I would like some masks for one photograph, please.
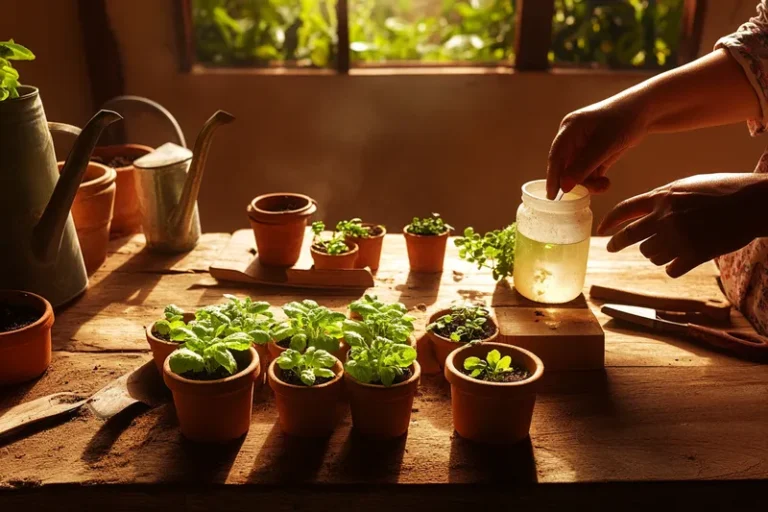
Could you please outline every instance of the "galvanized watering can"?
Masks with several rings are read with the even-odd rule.
[[[54,307],[64,304],[84,291],[88,283],[85,267],[70,210],[92,151],[103,129],[121,118],[118,113],[101,109],[88,123],[82,131],[74,126],[47,122],[38,90],[32,86],[19,87],[20,97],[0,102],[0,288],[19,289],[39,294],[49,300]],[[58,169],[52,138],[49,130],[62,131],[78,136],[60,174]]]
[[[234,117],[229,113],[219,110],[204,125],[195,142],[194,151],[171,143],[164,144],[151,153],[132,162],[136,171],[136,186],[142,220],[142,225],[148,247],[162,252],[186,252],[195,247],[200,236],[200,224],[197,201],[204,170],[213,134],[218,127],[233,121]]]

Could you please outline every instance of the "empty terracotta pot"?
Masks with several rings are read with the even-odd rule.
[[[473,441],[494,444],[513,444],[528,437],[535,401],[538,382],[543,374],[544,366],[540,359],[531,352],[511,345],[499,343],[483,343],[474,345],[467,345],[451,353],[447,358],[444,374],[451,386],[451,398],[454,428],[460,436]],[[465,358],[475,356],[484,359],[489,351],[497,349],[503,357],[508,355],[512,358],[513,364],[525,367],[531,375],[527,380],[505,383],[483,381],[471,377],[462,371]]]
[[[356,268],[356,264],[359,250],[356,244],[347,243],[347,247],[351,249],[345,253],[337,255],[330,255],[315,249],[313,246],[311,249],[311,253],[314,263],[314,268],[318,270],[339,270]]]
[[[415,235],[408,232],[407,227],[403,230],[405,238],[407,251],[409,260],[410,270],[416,272],[424,272],[433,273],[442,272],[444,264],[446,246],[450,231],[447,230],[444,234],[438,235]]]
[[[145,327],[146,338],[152,351],[153,356],[153,360],[160,374],[162,374],[165,361],[170,354],[179,347],[180,344],[175,342],[167,341],[155,335],[153,330],[155,322],[153,322]],[[195,318],[194,313],[185,313],[183,318],[185,322],[189,322]]]
[[[456,342],[432,332],[428,330],[427,335],[432,345],[435,357],[441,368],[445,368],[445,363],[447,358],[450,353],[466,345],[466,342]],[[451,312],[450,307],[436,312],[430,316],[427,325],[431,324],[439,318]],[[497,341],[500,332],[497,324],[491,316],[489,319],[496,327],[496,332],[491,336],[480,341],[484,343]]]
[[[309,387],[289,384],[281,380],[276,373],[279,369],[274,360],[270,364],[267,377],[270,386],[274,391],[281,429],[287,434],[304,437],[325,437],[331,435],[337,424],[340,416],[339,403],[342,395],[343,369],[341,361],[337,360],[332,369],[336,376],[328,382]]]
[[[300,254],[309,217],[314,214],[317,208],[316,202],[311,198],[305,195],[289,193],[274,193],[256,197],[247,207],[247,212],[255,237],[259,260],[262,264],[283,267],[291,267],[298,261]]]
[[[112,168],[93,162],[89,162],[86,171],[75,198],[71,210],[86,268],[89,275],[95,272],[104,262],[106,257],[115,200],[116,181],[116,171]],[[63,162],[58,162],[59,170],[63,168]]]
[[[384,238],[386,234],[386,230],[383,226],[367,223],[363,223],[363,227],[376,228],[380,228],[380,233],[371,236],[367,238],[347,237],[345,241],[349,244],[356,244],[359,249],[354,268],[370,268],[373,272],[379,268]]]
[[[116,188],[114,210],[110,231],[111,238],[123,236],[141,231],[141,217],[135,185],[135,170],[131,162],[153,151],[149,146],[134,144],[118,144],[120,145],[98,146],[94,149],[92,159],[97,159],[103,164],[114,168],[116,172]]]
[[[11,290],[0,290],[0,313],[3,317],[4,328],[11,329],[0,331],[0,386],[4,386],[22,383],[34,379],[45,372],[51,361],[51,328],[54,322],[54,314],[50,303],[42,297],[28,292]],[[20,319],[23,317],[32,323],[16,328],[14,317]]]
[[[420,365],[415,360],[412,367],[412,375],[408,380],[388,387],[359,382],[348,374],[344,375],[345,390],[350,403],[353,425],[356,430],[366,436],[378,439],[388,439],[401,436],[406,433],[409,427],[414,397],[417,391],[421,373]]]
[[[164,362],[163,372],[164,380],[172,393],[181,432],[187,438],[193,441],[222,443],[239,438],[248,432],[251,420],[254,384],[260,373],[260,362],[256,349],[249,348],[250,362],[245,369],[232,376],[217,380],[205,381],[188,379],[171,372],[168,359]]]

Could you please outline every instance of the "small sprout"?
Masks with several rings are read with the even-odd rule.
[[[339,255],[347,253],[351,250],[344,240],[344,233],[337,230],[329,238],[323,238],[322,234],[325,229],[325,224],[320,221],[312,222],[311,228],[314,234],[312,244],[315,249],[330,255]]]
[[[458,343],[468,343],[485,339],[496,333],[496,327],[489,319],[490,312],[485,306],[477,305],[452,306],[450,313],[443,315],[427,326],[427,330]]]
[[[478,357],[473,356],[466,358],[463,365],[466,372],[468,372],[469,376],[476,379],[494,382],[505,382],[510,374],[517,373],[521,375],[521,381],[529,376],[528,371],[512,365],[512,360],[510,356],[502,356],[498,350],[494,349],[487,353],[485,360]]]
[[[459,257],[471,263],[475,263],[478,269],[485,268],[491,269],[493,277],[497,282],[512,275],[514,269],[516,230],[516,223],[501,230],[491,231],[482,236],[474,231],[472,227],[465,228],[464,237],[457,237],[454,241],[455,246],[459,248]]]
[[[364,226],[362,224],[362,220],[358,218],[353,218],[355,219],[340,221],[336,227],[336,231],[342,233],[345,237],[354,238],[370,238],[372,234],[372,230],[376,228]]]
[[[291,372],[300,379],[305,386],[313,386],[317,382],[317,378],[334,379],[335,373],[330,369],[336,364],[336,359],[328,352],[324,350],[318,350],[313,347],[309,347],[303,354],[298,351],[290,349],[286,350],[276,359],[276,363],[283,372]]]
[[[407,226],[406,231],[411,234],[433,236],[440,235],[453,230],[453,227],[445,222],[438,213],[433,213],[431,217],[422,218],[414,217],[411,223]]]

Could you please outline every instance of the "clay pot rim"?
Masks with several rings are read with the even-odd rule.
[[[88,161],[87,166],[90,168],[95,168],[101,170],[102,174],[90,180],[81,182],[77,191],[86,191],[91,192],[91,189],[98,189],[105,188],[112,184],[117,179],[117,173],[115,169],[106,165],[91,161]],[[64,164],[63,160],[56,163],[60,172]]]
[[[130,143],[123,144],[116,144],[96,146],[94,149],[94,153],[102,149],[106,151],[114,151],[119,154],[115,156],[121,156],[129,152],[121,153],[117,149],[141,150],[144,153],[136,157],[136,159],[154,151],[156,149],[146,145]],[[113,167],[118,172],[129,170],[134,168],[132,162],[130,165],[119,167]]]
[[[4,344],[7,340],[3,338],[17,335],[34,329],[50,321],[52,325],[53,309],[50,303],[43,297],[34,293],[21,290],[3,289],[0,292],[0,302],[4,302],[9,304],[16,305],[21,304],[13,298],[26,297],[31,298],[41,306],[42,312],[37,320],[32,323],[17,329],[0,333],[0,339]],[[20,303],[26,305],[25,301]]]
[[[182,344],[172,341],[168,341],[158,337],[153,334],[153,329],[154,325],[157,321],[164,320],[164,318],[160,318],[150,323],[144,327],[145,331],[147,337],[160,344],[177,347],[177,348]],[[195,319],[194,313],[187,312],[183,314],[185,323]]]
[[[421,375],[421,367],[417,360],[414,360],[412,364],[409,368],[413,368],[413,373],[410,378],[406,380],[388,387],[381,384],[362,383],[349,374],[345,372],[345,379],[349,379],[354,382],[354,384],[364,388],[383,391],[393,390],[413,384],[414,381],[419,379]]]
[[[403,227],[403,234],[407,237],[411,237],[415,239],[437,239],[450,236],[451,231],[450,227],[443,233],[435,235],[428,235],[414,234],[407,231],[408,226]]]
[[[474,348],[476,345],[465,345],[458,349],[451,352],[446,359],[445,366],[446,378],[448,373],[460,382],[467,383],[473,385],[488,386],[488,389],[515,388],[532,385],[542,377],[544,370],[544,365],[540,358],[533,353],[525,349],[510,344],[495,342],[486,342],[478,344],[489,349],[508,350],[524,354],[532,359],[536,366],[530,377],[522,381],[510,382],[490,382],[472,378],[456,368],[454,361],[457,355],[464,351]],[[452,379],[446,379],[450,382]],[[456,384],[452,381],[452,385]]]
[[[332,258],[349,256],[359,252],[359,247],[356,243],[344,241],[348,248],[351,243],[354,247],[346,252],[336,255],[331,255],[327,253],[314,249],[314,244],[310,247],[310,251],[313,256],[318,253],[322,257],[327,257]]]
[[[339,369],[334,378],[324,383],[311,386],[302,386],[291,384],[281,380],[275,372],[275,367],[277,362],[277,358],[273,359],[269,366],[267,371],[269,380],[273,381],[288,389],[295,390],[305,390],[310,391],[329,387],[343,378],[346,373],[344,370],[342,361],[336,357],[332,356],[337,361],[331,369],[335,369],[338,364]]]
[[[380,227],[382,231],[379,235],[372,235],[368,237],[356,237],[350,236],[344,237],[348,240],[355,242],[359,240],[372,240],[384,237],[387,233],[386,227],[383,224],[365,223],[360,224],[364,227]]]
[[[498,323],[495,319],[490,307],[489,309],[489,318],[494,324],[496,328],[495,333],[487,338],[479,340],[480,343],[486,343],[493,342],[500,336],[500,329]],[[468,342],[456,342],[430,330],[425,330],[429,335],[446,342],[454,344],[458,347],[464,347]],[[438,318],[450,312],[452,308],[448,307],[439,310],[432,314],[428,319],[427,325],[431,324]]]
[[[242,370],[225,378],[213,380],[198,380],[188,379],[172,372],[169,363],[170,356],[163,362],[163,371],[168,377],[183,385],[189,385],[202,386],[209,389],[214,386],[229,383],[233,381],[241,379],[247,374],[254,372],[260,365],[260,359],[254,347],[250,346],[248,350],[253,358],[248,366]]]
[[[287,192],[279,192],[275,193],[264,194],[256,197],[249,203],[246,209],[249,218],[256,222],[275,224],[287,222],[295,218],[301,218],[310,216],[316,212],[317,208],[317,201],[309,196],[303,194]],[[300,198],[307,201],[307,205],[294,210],[286,210],[277,212],[263,209],[257,205],[262,200],[277,196],[288,196]]]

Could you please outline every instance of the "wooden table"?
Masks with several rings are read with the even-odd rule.
[[[470,444],[453,434],[449,390],[439,373],[424,377],[407,439],[376,445],[351,435],[348,417],[328,442],[300,441],[283,436],[276,425],[276,411],[268,390],[256,399],[251,430],[244,440],[225,447],[198,447],[180,437],[171,403],[150,411],[134,409],[105,423],[86,413],[23,438],[0,442],[0,511],[55,504],[56,510],[90,510],[100,503],[108,503],[110,512],[184,506],[194,510],[328,510],[334,506],[388,510],[410,507],[474,510],[484,501],[540,507],[550,504],[571,506],[582,500],[594,508],[619,505],[657,506],[658,501],[739,506],[761,496],[768,478],[768,368],[734,359],[677,339],[634,332],[597,313],[606,333],[606,371],[549,373],[538,398],[529,442],[510,449],[484,448]],[[92,277],[89,292],[55,317],[53,362],[46,375],[31,384],[0,391],[0,409],[58,391],[92,392],[150,358],[142,327],[158,317],[165,304],[174,303],[188,310],[220,301],[223,293],[249,294],[276,306],[307,296],[340,310],[360,293],[246,288],[218,283],[205,272],[230,235],[206,234],[196,250],[184,256],[158,256],[143,250],[143,236],[114,241],[106,264]],[[388,235],[376,290],[381,298],[402,300],[419,317],[418,332],[423,332],[427,310],[458,297],[481,299],[494,304],[500,296],[490,276],[459,260],[451,247],[442,277],[407,275],[407,260],[394,257],[402,249],[402,237]],[[605,252],[605,239],[593,239],[587,282],[690,297],[719,296],[714,265],[706,265],[674,282],[631,249],[614,256]],[[733,321],[742,330],[750,327],[736,312]],[[435,372],[434,363],[425,358],[425,370]]]

